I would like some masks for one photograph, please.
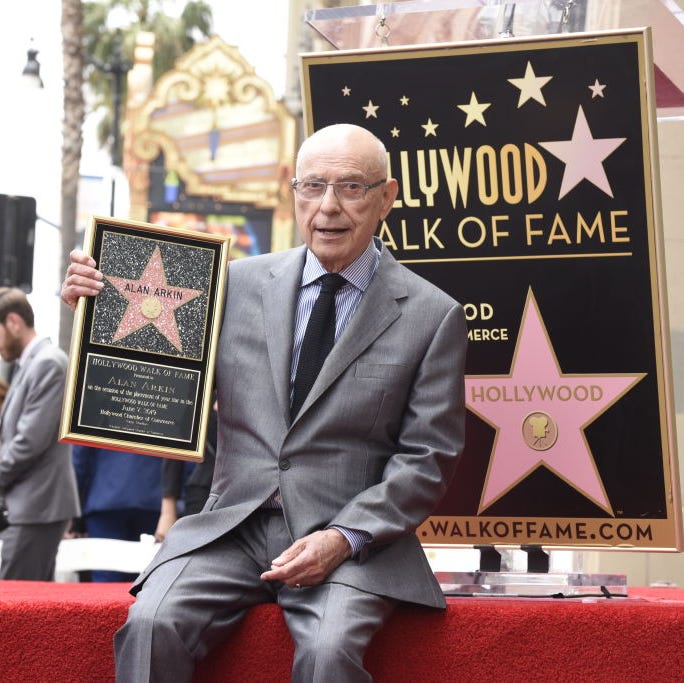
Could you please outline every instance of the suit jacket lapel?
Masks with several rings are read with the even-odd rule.
[[[276,391],[276,396],[286,423],[289,424],[291,356],[294,333],[294,320],[298,294],[305,256],[306,247],[294,251],[275,268],[271,272],[271,280],[263,287],[262,296],[265,328],[268,353]]]
[[[398,300],[407,296],[408,291],[399,265],[385,248],[383,249],[377,271],[361,300],[348,326],[330,353],[299,414],[301,416],[308,408],[373,341],[385,331],[389,325],[401,315]]]

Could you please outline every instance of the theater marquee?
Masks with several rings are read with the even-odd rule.
[[[681,529],[658,187],[650,30],[635,30],[543,38],[302,55],[307,133],[339,121],[362,124],[386,142],[392,176],[399,179],[400,191],[392,211],[377,233],[397,259],[463,302],[469,322],[467,377],[467,445],[454,482],[432,517],[417,530],[423,543],[454,545],[529,545],[680,550]]]

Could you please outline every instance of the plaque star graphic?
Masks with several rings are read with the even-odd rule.
[[[431,135],[436,137],[436,129],[440,124],[433,123],[429,117],[426,124],[421,124],[425,131],[425,138]]]
[[[400,130],[395,126],[395,127],[390,130],[392,131],[390,131],[393,138],[398,138],[400,134]]]
[[[457,105],[457,107],[467,114],[464,128],[468,127],[472,122],[477,121],[486,127],[486,123],[483,114],[484,111],[491,106],[491,103],[479,103],[474,92],[471,92],[470,100],[468,104],[461,105]]]
[[[599,97],[604,98],[603,90],[606,88],[606,84],[600,84],[597,77],[593,85],[589,85],[588,87],[592,92],[592,99]]]
[[[608,513],[613,512],[583,430],[643,378],[645,374],[564,374],[561,370],[532,291],[529,290],[509,375],[466,376],[466,406],[497,430],[479,508],[480,512],[504,495],[540,466],[544,466]]]
[[[372,100],[369,100],[367,105],[361,108],[366,112],[366,117],[367,119],[372,117],[377,118],[377,113],[376,113],[380,106],[372,104]]]
[[[410,99],[405,95],[400,98],[400,102],[401,106],[408,106]]]
[[[582,181],[586,179],[611,197],[613,194],[603,166],[603,161],[624,142],[627,138],[593,138],[583,110],[580,105],[577,115],[571,140],[544,142],[538,143],[545,149],[565,163],[565,167],[559,195],[559,200],[563,197]]]
[[[346,87],[342,88],[342,93],[344,97],[350,96],[351,92],[351,90],[348,86],[344,86]]]
[[[552,78],[552,76],[536,76],[530,61],[528,60],[525,73],[524,78],[512,78],[506,79],[512,84],[520,90],[520,93],[517,107],[519,108],[528,100],[533,99],[546,107],[546,103],[542,91],[542,87],[548,83]]]
[[[105,277],[129,303],[112,339],[115,342],[150,324],[154,325],[165,338],[182,353],[182,346],[174,313],[176,309],[201,295],[203,291],[172,286],[168,284],[159,247],[156,246],[139,280],[134,280],[106,275]]]

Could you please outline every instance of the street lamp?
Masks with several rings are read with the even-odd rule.
[[[131,63],[123,59],[121,30],[117,28],[114,37],[114,47],[112,59],[107,62],[102,62],[94,57],[88,57],[88,61],[100,71],[111,76],[113,88],[113,116],[111,157],[113,166],[121,168],[122,160],[120,138],[120,118],[123,90],[123,79],[132,67]],[[114,216],[115,194],[115,180],[112,176],[111,185],[110,215]]]
[[[40,64],[37,59],[38,51],[32,45],[33,41],[31,40],[30,46],[27,52],[27,62],[22,72],[22,76],[26,84],[34,88],[43,88],[44,86],[43,82],[40,76]]]

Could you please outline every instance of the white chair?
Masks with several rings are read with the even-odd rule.
[[[63,539],[60,543],[56,559],[55,582],[71,582],[78,581],[77,571],[104,570],[132,573],[139,573],[147,566],[159,549],[160,544],[154,542],[154,537],[142,534],[140,542],[101,538],[85,538]]]

